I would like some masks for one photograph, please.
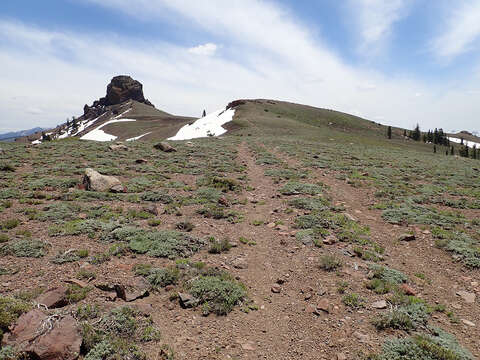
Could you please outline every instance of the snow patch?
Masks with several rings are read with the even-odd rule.
[[[221,126],[233,120],[235,110],[232,109],[224,110],[223,109],[209,114],[204,117],[197,120],[192,124],[188,124],[182,127],[175,136],[168,139],[169,140],[186,140],[210,136],[220,136],[228,131]]]
[[[112,141],[117,139],[117,136],[111,135],[106,133],[102,130],[101,129],[105,126],[109,124],[120,122],[122,122],[137,121],[134,119],[113,119],[115,120],[110,120],[84,135],[79,139],[83,140],[104,141]]]
[[[475,142],[471,141],[468,141],[464,139],[463,142],[463,144],[468,146],[469,147],[473,147],[474,145],[478,148],[480,147],[480,143]],[[451,137],[450,136],[449,141],[456,143],[461,143],[462,140],[459,138],[455,138]]]
[[[152,132],[147,132],[149,133],[146,133],[142,135],[135,137],[127,139],[126,138],[127,143],[129,141],[134,141],[138,140],[143,137],[151,133]]]

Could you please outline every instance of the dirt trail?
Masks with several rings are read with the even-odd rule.
[[[286,206],[284,199],[277,197],[277,187],[270,178],[264,176],[264,168],[256,164],[253,156],[244,142],[239,149],[238,161],[246,164],[249,183],[256,188],[244,194],[251,200],[242,210],[246,215],[245,221],[233,226],[229,224],[215,224],[217,232],[233,240],[243,236],[256,242],[255,246],[240,245],[224,255],[210,255],[202,261],[224,267],[247,285],[250,297],[260,309],[246,314],[237,310],[226,317],[202,317],[198,311],[186,311],[176,307],[166,313],[162,311],[154,318],[164,330],[164,338],[177,339],[174,345],[178,359],[194,358],[200,359],[333,359],[339,351],[351,356],[359,350],[358,340],[351,336],[355,331],[366,332],[369,326],[364,314],[348,314],[336,290],[338,281],[342,279],[343,273],[339,276],[321,271],[318,267],[318,257],[329,250],[300,245],[292,235],[292,222],[296,214],[285,215]],[[252,225],[253,220],[262,220],[266,222],[281,221],[290,228],[286,231],[271,229],[265,225],[257,226]],[[330,310],[330,314],[314,315],[310,309],[323,299],[327,300]],[[280,279],[284,280],[280,293],[272,293],[272,286]],[[157,300],[169,306],[167,295],[159,295]],[[234,263],[239,261],[247,265],[244,269],[235,268]],[[345,271],[349,274],[354,264],[347,264]],[[368,350],[368,343],[360,347]],[[359,272],[353,276],[363,277]],[[376,341],[371,339],[373,346]]]

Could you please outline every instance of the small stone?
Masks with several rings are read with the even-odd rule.
[[[305,300],[307,300],[311,299],[312,295],[311,293],[307,293],[306,295],[305,293]]]
[[[161,142],[155,145],[154,144],[154,148],[160,150],[164,152],[174,152],[178,151],[169,144],[165,142]]]
[[[165,288],[166,291],[168,292],[172,291],[175,287],[174,285],[170,284],[171,285],[167,285]]]
[[[144,164],[148,162],[148,160],[141,158],[142,159],[137,159],[134,161],[138,164]]]
[[[274,225],[276,224],[272,222],[267,224],[267,228],[273,229],[273,227],[274,229],[276,225]]]
[[[271,287],[271,291],[274,293],[280,293],[281,291],[281,286],[279,284],[275,284]]]
[[[35,300],[39,304],[45,305],[49,309],[65,307],[68,303],[67,298],[67,289],[62,286],[53,288],[42,294]]]
[[[113,144],[109,146],[109,150],[112,151],[127,151],[129,150],[128,147],[123,144]]]
[[[141,209],[144,211],[148,213],[153,215],[157,215],[159,214],[157,206],[152,204],[152,205],[145,206]]]
[[[385,300],[382,300],[372,303],[372,308],[377,309],[385,309],[387,306],[387,302]]]
[[[248,264],[247,261],[243,258],[237,258],[232,261],[232,263],[233,267],[239,269],[246,269],[248,268]]]
[[[470,321],[465,319],[461,319],[462,323],[466,325],[471,327],[475,327],[476,325],[476,324]]]
[[[249,342],[245,343],[242,343],[241,346],[243,350],[252,351],[256,350],[255,349],[255,347],[253,343]]]
[[[316,310],[317,308],[317,313],[319,310],[327,313],[331,312],[330,311],[330,305],[327,299],[322,299],[317,305]]]
[[[412,241],[416,239],[415,235],[413,234],[405,233],[401,235],[400,235],[398,239],[400,241]]]
[[[332,245],[336,243],[337,241],[336,237],[331,235],[327,237],[328,238],[323,239],[323,243],[327,245]]]
[[[369,335],[361,333],[357,331],[353,333],[353,335],[356,339],[357,338],[360,343],[365,343],[369,341]]]
[[[199,302],[199,300],[187,293],[178,293],[179,299],[180,304],[182,308],[191,308],[197,306]]]
[[[283,225],[278,225],[276,228],[276,229],[281,231],[283,232],[287,232],[289,230],[288,227],[289,226]]]
[[[432,233],[428,230],[425,230],[421,232],[425,235],[428,235]]]
[[[347,360],[347,358],[345,354],[341,353],[338,353],[336,354],[337,360]]]
[[[476,296],[474,293],[470,293],[466,291],[458,291],[456,294],[456,295],[461,297],[466,303],[470,303],[471,304],[475,303]]]

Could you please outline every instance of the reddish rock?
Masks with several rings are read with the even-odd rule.
[[[78,358],[82,341],[82,337],[77,326],[75,319],[69,315],[62,318],[53,317],[49,317],[40,310],[36,309],[22,315],[18,319],[11,332],[6,334],[2,342],[3,345],[9,345],[16,348],[21,352],[27,352],[37,359],[42,360],[73,360]]]
[[[62,286],[60,287],[56,287],[51,289],[37,297],[36,302],[39,304],[45,305],[48,309],[55,308],[59,308],[68,305],[67,296],[67,289]]]
[[[407,284],[403,284],[402,283],[401,288],[406,295],[416,296],[416,291],[410,286]]]
[[[323,299],[321,300],[320,300],[316,307],[317,313],[325,312],[328,313],[330,312],[330,305],[327,299]]]

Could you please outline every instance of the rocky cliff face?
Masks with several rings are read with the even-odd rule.
[[[133,100],[153,107],[154,105],[144,97],[143,90],[143,85],[138,81],[129,76],[121,75],[113,78],[107,87],[107,95],[94,102],[92,106],[84,105],[84,116],[87,118],[94,118],[99,116],[105,112],[105,107],[122,103],[129,100]]]

